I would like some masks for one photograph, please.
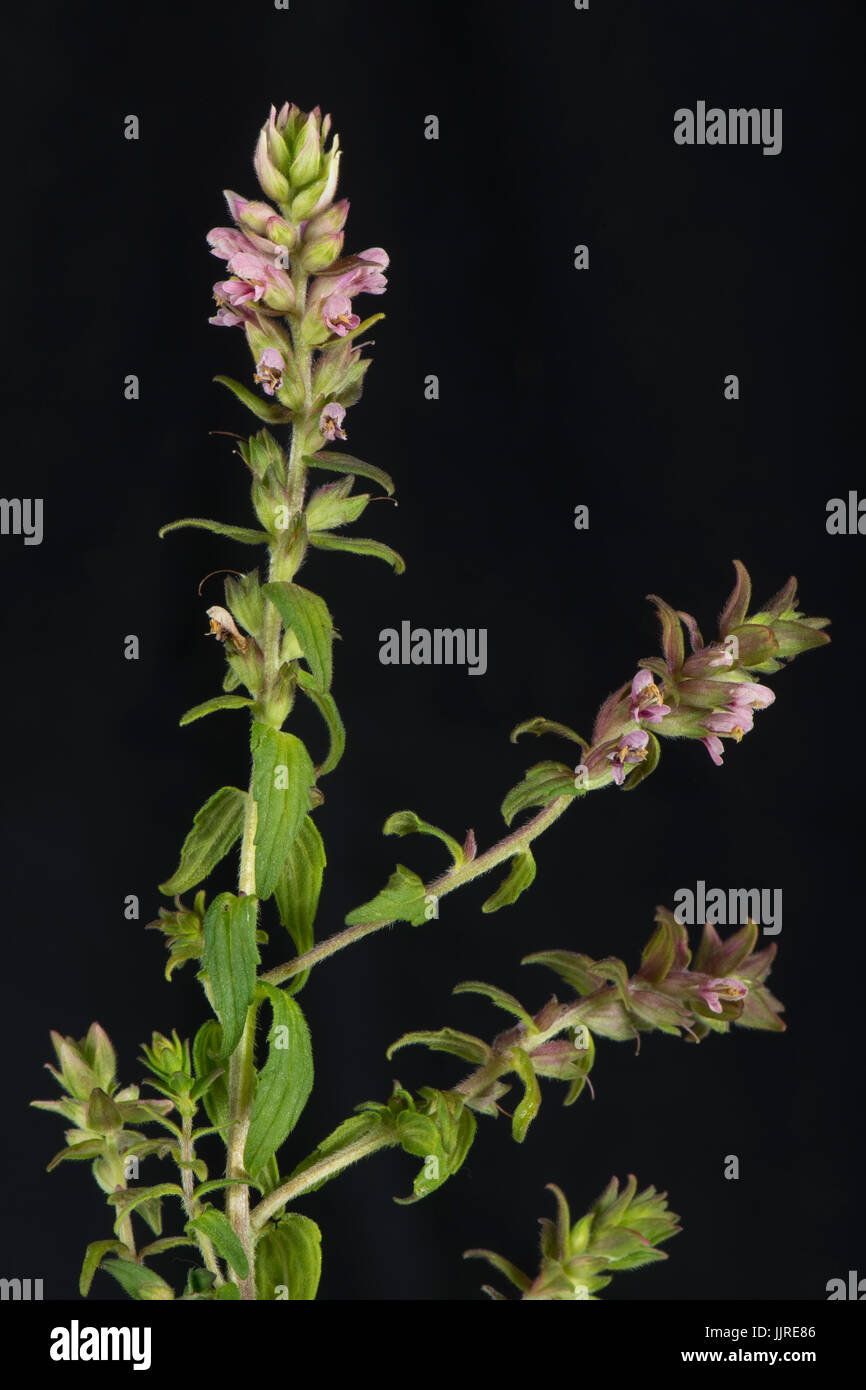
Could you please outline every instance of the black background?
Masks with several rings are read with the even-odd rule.
[[[383,309],[364,397],[347,416],[348,449],[393,473],[399,504],[374,503],[354,531],[383,538],[407,557],[407,574],[355,556],[312,553],[300,579],[325,597],[340,629],[334,689],[350,738],[317,817],[330,857],[318,928],[325,937],[403,861],[429,879],[445,866],[435,841],[383,839],[385,816],[407,806],[460,837],[470,825],[485,848],[503,833],[498,801],[534,760],[570,756],[556,740],[507,742],[515,723],[539,713],[589,731],[598,703],[658,646],[650,590],[695,613],[708,636],[742,558],[761,602],[796,572],[806,613],[831,616],[833,643],[771,679],[778,701],[717,770],[699,744],[664,742],[661,769],[632,797],[610,790],[576,806],[537,843],[538,879],[516,906],[482,917],[487,882],[442,900],[439,922],[390,928],[317,968],[301,997],[314,1038],[317,1088],[285,1151],[288,1169],[362,1101],[459,1079],[461,1062],[415,1049],[387,1061],[384,1050],[402,1031],[451,1025],[492,1038],[505,1018],[483,1000],[449,994],[460,979],[492,979],[537,1010],[556,983],[521,956],[557,946],[637,963],[657,905],[694,883],[782,888],[785,918],[771,984],[788,1008],[785,1036],[738,1031],[695,1045],[653,1034],[635,1049],[600,1040],[592,1098],[563,1111],[564,1087],[545,1082],[542,1112],[519,1148],[505,1119],[484,1119],[463,1171],[428,1201],[401,1209],[417,1165],[398,1152],[378,1155],[297,1205],[324,1229],[323,1299],[462,1300],[479,1298],[486,1267],[459,1258],[467,1246],[490,1246],[531,1270],[553,1180],[582,1214],[614,1173],[665,1189],[684,1226],[663,1265],[615,1278],[605,1299],[824,1299],[827,1279],[866,1269],[856,1186],[862,1167],[863,930],[859,772],[864,676],[859,624],[863,537],[826,535],[826,500],[863,486],[858,188],[863,17],[852,3],[572,4],[403,6],[294,0],[286,14],[262,0],[247,6],[42,7],[11,36],[6,78],[3,496],[45,498],[44,544],[2,537],[6,1049],[4,1275],[45,1278],[45,1298],[74,1298],[85,1243],[110,1234],[110,1215],[84,1164],[43,1171],[63,1139],[56,1118],[25,1108],[30,1097],[51,1097],[49,1028],[79,1037],[95,1017],[112,1035],[124,1082],[141,1080],[138,1050],[153,1028],[192,1035],[206,1014],[192,966],[165,983],[162,937],[145,932],[194,812],[219,784],[246,785],[244,719],[226,713],[179,730],[179,713],[221,689],[223,652],[202,634],[221,581],[195,591],[208,570],[252,564],[252,550],[201,532],[155,536],[161,523],[189,514],[251,524],[244,470],[218,430],[251,431],[250,417],[211,377],[252,374],[243,335],[207,325],[218,264],[203,237],[226,220],[221,188],[256,196],[250,153],[271,101],[330,110],[345,150],[340,192],[351,199],[346,251],[382,245],[392,257]],[[488,628],[488,671],[380,666],[378,632],[407,618],[416,626]],[[676,147],[672,113],[697,103],[784,108],[783,149]],[[318,719],[301,709],[293,726],[322,755]],[[274,922],[267,964],[292,954]],[[140,895],[141,922],[124,921],[123,898]],[[128,372],[141,376],[141,401],[123,400]],[[573,270],[575,244],[590,246],[590,271]],[[141,660],[123,660],[123,638],[140,636]],[[141,118],[139,142],[122,138],[127,113]],[[740,1156],[740,1181],[723,1179],[725,1155]],[[590,506],[590,531],[573,529],[576,504]],[[740,401],[722,397],[728,372],[740,376]],[[424,400],[426,374],[439,375],[441,399]],[[123,1297],[101,1274],[93,1298]],[[440,118],[439,141],[423,138],[429,113]],[[182,1258],[160,1265],[181,1284]],[[228,860],[212,889],[232,886]]]

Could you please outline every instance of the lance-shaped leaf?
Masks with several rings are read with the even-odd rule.
[[[340,550],[361,555],[369,555],[383,560],[392,565],[396,573],[401,574],[406,570],[405,560],[392,548],[381,542],[368,538],[338,536],[330,532],[318,532],[310,535],[309,540],[311,545],[324,550]]]
[[[293,1129],[308,1099],[313,1083],[313,1059],[309,1030],[298,1003],[285,991],[261,982],[259,987],[272,1006],[273,1024],[269,1034],[268,1056],[258,1078],[244,1154],[244,1165],[253,1177],[268,1163]]]
[[[256,943],[256,917],[257,899],[251,896],[237,897],[230,893],[222,893],[215,898],[208,909],[204,921],[205,945],[201,963],[209,981],[215,1009],[221,1023],[223,1056],[228,1058],[235,1049],[242,1035],[248,1011],[254,1000],[259,953]]]
[[[222,1039],[222,1033],[219,1023],[213,1019],[208,1019],[198,1031],[193,1043],[193,1064],[199,1086],[216,1072],[220,1072],[204,1090],[200,1091],[206,1113],[212,1125],[219,1127],[227,1124],[229,1116],[229,1099],[227,1075],[219,1064],[227,1054]]]
[[[317,778],[326,775],[335,769],[345,751],[346,731],[333,696],[328,692],[322,691],[311,674],[299,667],[297,669],[298,683],[303,691],[319,711],[327,726],[330,736],[330,744],[328,753],[323,763],[316,766]]]
[[[87,1247],[79,1279],[79,1289],[82,1297],[87,1298],[95,1274],[106,1255],[110,1253],[119,1255],[125,1258],[131,1258],[132,1253],[124,1243],[116,1240],[108,1239],[89,1243]]]
[[[605,984],[605,975],[596,968],[596,963],[592,958],[584,954],[561,950],[531,954],[522,959],[522,964],[534,963],[546,966],[554,971],[582,996],[590,995]]]
[[[513,904],[525,889],[530,886],[536,875],[536,863],[530,850],[527,848],[512,856],[508,875],[499,887],[482,905],[482,912],[488,914],[493,912],[504,906]]]
[[[204,518],[193,517],[182,519],[165,525],[157,532],[160,538],[177,529],[188,527],[207,530],[214,533],[242,543],[255,545],[268,543],[270,538],[265,531],[236,526]]]
[[[558,722],[549,720],[541,716],[537,716],[518,725],[513,729],[510,735],[510,741],[515,744],[519,736],[524,733],[530,733],[537,736],[547,733],[556,734],[580,745],[584,751],[589,751],[589,743],[568,726]]]
[[[666,661],[670,670],[674,675],[678,675],[682,667],[685,656],[685,648],[681,621],[677,612],[658,596],[651,594],[646,597],[655,605],[662,628],[662,647]]]
[[[395,487],[392,479],[385,471],[350,455],[343,455],[323,450],[305,457],[305,463],[309,466],[344,474],[352,474],[366,477],[378,483],[389,495],[393,495]]]
[[[291,628],[296,635],[317,685],[323,691],[329,691],[332,679],[333,622],[325,601],[318,595],[296,584],[285,581],[265,584],[262,592],[277,608],[287,628]]]
[[[219,1256],[225,1260],[240,1278],[245,1279],[249,1273],[249,1263],[242,1242],[224,1213],[216,1208],[206,1204],[201,1214],[188,1222],[185,1228],[188,1233],[199,1232],[210,1240]]]
[[[454,838],[435,826],[423,820],[410,810],[402,810],[394,813],[387,819],[383,827],[383,833],[387,835],[395,834],[401,836],[412,833],[419,833],[433,836],[441,840],[450,851],[455,865],[461,865],[464,861],[463,849]]]
[[[175,1196],[184,1199],[183,1189],[174,1183],[164,1183],[136,1190],[118,1188],[107,1194],[106,1201],[115,1207],[118,1214],[115,1223],[115,1230],[117,1233],[124,1218],[144,1205],[159,1202],[164,1196]],[[154,1229],[152,1221],[148,1220],[148,1224]]]
[[[506,823],[510,826],[518,812],[529,807],[544,807],[561,795],[577,796],[574,771],[562,763],[547,761],[535,765],[527,770],[524,779],[505,796],[501,806],[501,812]]]
[[[221,696],[214,697],[186,711],[178,722],[180,726],[186,725],[215,711],[248,708],[254,704],[253,700],[247,697],[226,694]]]
[[[230,377],[219,375],[212,379],[225,386],[258,418],[270,424],[279,424],[288,422],[293,418],[290,410],[278,403],[265,401],[241,383]]]
[[[463,1255],[463,1259],[474,1258],[480,1258],[489,1263],[502,1274],[522,1292],[528,1291],[532,1282],[530,1278],[511,1262],[494,1252],[479,1248],[466,1250]],[[484,1291],[492,1298],[504,1301],[504,1296],[489,1286],[483,1286]]]
[[[453,988],[453,994],[473,993],[482,995],[488,998],[499,1008],[518,1017],[526,1026],[531,1033],[538,1032],[534,1019],[513,995],[490,984],[479,981],[464,981]]]
[[[169,896],[183,893],[203,881],[241,836],[247,797],[246,793],[235,787],[223,787],[210,798],[194,817],[193,826],[182,847],[180,865],[171,878],[159,885],[161,892]]]
[[[419,876],[404,866],[398,864],[386,887],[370,901],[351,911],[345,918],[346,925],[355,925],[375,922],[406,921],[414,925],[422,925],[427,919],[426,887]]]
[[[405,1034],[389,1047],[386,1054],[389,1061],[396,1051],[410,1045],[423,1045],[435,1050],[456,1056],[476,1066],[484,1065],[493,1060],[494,1054],[490,1046],[481,1039],[448,1027],[435,1031],[418,1031]]]
[[[291,1301],[315,1301],[321,1274],[321,1232],[317,1224],[307,1216],[292,1212],[266,1227],[256,1246],[256,1287],[258,1300],[284,1299]]]
[[[175,1295],[170,1285],[155,1272],[143,1266],[127,1260],[107,1260],[102,1263],[102,1268],[116,1280],[130,1297],[137,1301],[166,1301],[174,1299]]]
[[[257,805],[256,842],[256,890],[259,899],[266,899],[272,894],[310,805],[310,792],[315,783],[315,773],[312,762],[302,742],[294,735],[254,721],[252,725],[251,744],[253,759],[253,795]]]
[[[314,927],[326,858],[322,837],[310,816],[306,816],[276,884],[274,894],[282,924],[286,927],[299,954],[303,954],[312,947],[314,940]],[[305,971],[290,980],[286,988],[294,995],[302,988],[311,972]]]
[[[512,1047],[509,1053],[514,1069],[524,1086],[524,1095],[516,1107],[512,1119],[512,1133],[516,1142],[522,1143],[530,1124],[537,1114],[541,1103],[541,1092],[531,1059],[525,1051],[518,1047]]]
[[[726,636],[729,632],[745,623],[751,600],[752,587],[749,574],[742,562],[735,559],[733,562],[737,576],[735,585],[726,603],[719,620],[719,632],[721,637]]]

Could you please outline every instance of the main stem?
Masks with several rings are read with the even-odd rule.
[[[241,1300],[255,1300],[255,1234],[250,1219],[249,1185],[238,1181],[248,1176],[243,1162],[255,1091],[255,1028],[257,1008],[254,1004],[249,1010],[241,1039],[230,1060],[228,1076],[230,1129],[228,1138],[226,1177],[235,1181],[226,1191],[226,1214],[242,1244],[249,1264],[249,1276],[238,1281]],[[291,322],[295,360],[305,386],[305,405],[293,422],[284,501],[288,514],[286,537],[294,537],[294,520],[303,509],[307,469],[304,459],[304,442],[309,426],[311,402],[311,352],[302,341],[300,329],[306,299],[306,276],[299,267],[294,278],[298,306]],[[268,702],[279,681],[282,622],[276,606],[266,601],[262,631],[263,677],[258,704],[266,723]],[[246,805],[242,838],[238,892],[251,897],[256,894],[255,847],[257,808],[251,780]],[[270,546],[268,582],[291,581],[303,558],[303,547],[295,541],[287,547],[278,541]]]

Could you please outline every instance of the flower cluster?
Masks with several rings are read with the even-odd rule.
[[[758,673],[772,673],[801,652],[830,642],[828,635],[821,631],[829,619],[805,617],[797,611],[796,582],[793,578],[759,611],[748,617],[752,589],[747,571],[740,561],[734,561],[738,580],[721,616],[718,640],[706,644],[692,615],[672,609],[663,599],[650,594],[661,621],[663,657],[641,659],[635,676],[611,694],[599,712],[583,761],[585,790],[625,781],[631,765],[645,764],[644,774],[653,768],[658,757],[656,736],[700,739],[715,764],[722,764],[725,738],[738,742],[753,728],[755,711],[768,707],[776,699],[773,691],[753,678]],[[691,655],[685,653],[683,626],[689,632]]]
[[[366,326],[352,306],[359,294],[381,295],[386,289],[387,252],[377,246],[341,259],[349,201],[334,201],[341,159],[337,134],[327,144],[332,120],[317,108],[307,114],[287,102],[278,113],[274,107],[261,131],[254,156],[255,171],[263,193],[277,204],[247,199],[229,189],[224,194],[234,226],[212,228],[207,237],[213,254],[226,262],[229,276],[213,285],[217,311],[208,321],[218,326],[243,326],[255,363],[255,382],[286,409],[286,418],[316,416],[323,440],[346,439],[342,426],[345,409],[358,399],[367,362],[348,342]],[[309,360],[313,350],[319,354],[310,379]]]

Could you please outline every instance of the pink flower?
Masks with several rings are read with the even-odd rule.
[[[641,669],[632,681],[629,710],[631,719],[652,722],[660,722],[670,711],[670,707],[662,703],[662,695],[649,670]]]
[[[218,227],[212,229],[207,235],[207,240],[211,248],[211,254],[228,261],[235,255],[243,253],[250,253],[253,249],[253,244],[242,231],[235,228]]]
[[[243,280],[231,279],[226,281],[218,282],[213,286],[214,296],[218,306],[218,313],[209,319],[209,322],[218,326],[234,326],[256,319],[253,311],[245,307],[248,300],[252,298],[251,288]]]
[[[708,1006],[713,1013],[722,1013],[722,1004],[719,1000],[736,1001],[744,999],[748,993],[748,988],[742,980],[732,977],[726,977],[708,980],[698,988],[698,995]]]
[[[644,760],[647,756],[646,748],[649,736],[645,730],[636,730],[623,736],[614,752],[607,754],[607,758],[612,762],[612,773],[614,782],[618,785],[622,785],[625,775],[624,764],[629,763],[636,763]]]
[[[389,265],[389,257],[382,248],[370,248],[358,254],[361,259],[372,264],[356,267],[339,277],[337,286],[351,297],[360,293],[383,294],[387,287],[387,280],[382,271]]]
[[[257,362],[257,369],[254,380],[262,385],[265,393],[271,396],[281,387],[283,373],[286,363],[282,353],[275,348],[265,348]]]
[[[216,326],[234,326],[245,323],[249,317],[253,317],[243,312],[237,312],[224,304],[221,304],[216,314],[209,318],[208,322]]]
[[[710,733],[731,735],[739,743],[744,734],[753,728],[753,714],[749,705],[741,705],[728,709],[711,712],[704,721],[704,726]]]
[[[320,432],[326,440],[332,441],[338,438],[345,440],[347,437],[341,426],[346,413],[345,407],[336,402],[332,402],[325,406],[320,416],[319,423]]]
[[[723,762],[723,745],[720,739],[716,735],[711,735],[700,740],[707,749],[714,764],[721,766]]]
[[[351,311],[351,301],[347,294],[340,292],[329,295],[322,305],[322,318],[325,325],[331,331],[342,337],[359,325],[361,321],[359,317]]]
[[[771,689],[759,684],[748,682],[742,682],[734,685],[729,702],[728,709],[737,706],[751,706],[755,708],[764,708],[773,703],[775,699],[775,694]]]
[[[283,272],[256,253],[241,252],[231,257],[228,264],[230,270],[246,284],[250,292],[234,302],[244,302],[248,299],[262,302],[277,313],[288,313],[295,306],[295,293],[291,279]]]

